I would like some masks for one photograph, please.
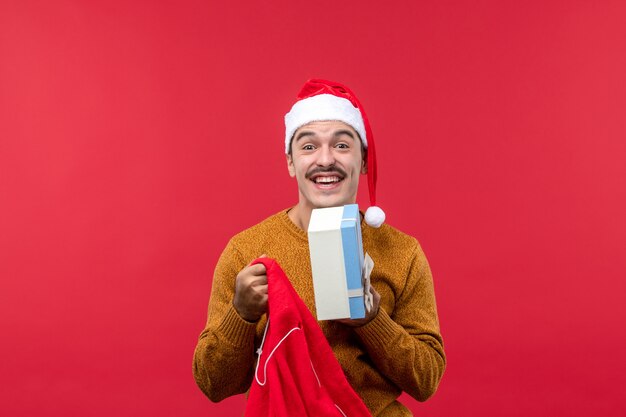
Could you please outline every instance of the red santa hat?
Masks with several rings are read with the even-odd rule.
[[[372,227],[379,227],[384,223],[385,213],[376,205],[376,189],[377,171],[374,138],[369,122],[364,109],[352,91],[345,85],[335,82],[319,79],[311,79],[306,82],[297,97],[297,101],[285,116],[285,153],[289,153],[292,137],[297,129],[313,121],[337,120],[345,123],[352,127],[359,135],[363,145],[367,152],[367,175],[370,205],[365,214],[365,222]]]

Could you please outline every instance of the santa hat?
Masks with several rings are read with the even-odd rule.
[[[374,138],[369,122],[364,109],[352,91],[346,86],[339,83],[320,79],[311,79],[306,82],[297,97],[297,101],[285,116],[285,153],[289,153],[291,141],[296,130],[310,122],[317,121],[337,120],[350,125],[359,135],[363,145],[367,150],[367,175],[370,205],[365,214],[365,222],[372,227],[379,227],[384,223],[385,213],[376,205],[376,189],[377,171]]]

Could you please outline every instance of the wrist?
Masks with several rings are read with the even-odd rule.
[[[235,310],[235,311],[239,316],[240,318],[249,323],[255,323],[259,321],[260,317],[260,316],[256,317],[245,311],[245,309],[241,309],[233,299],[233,306]]]

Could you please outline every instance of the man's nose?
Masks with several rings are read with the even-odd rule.
[[[319,149],[317,164],[319,166],[330,166],[334,165],[335,161],[335,160],[332,147],[328,146],[324,146]]]

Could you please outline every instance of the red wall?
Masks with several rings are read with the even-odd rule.
[[[230,235],[295,202],[298,194],[284,164],[282,118],[305,79],[316,76],[339,80],[354,88],[366,106],[377,138],[379,158],[379,204],[386,209],[389,223],[419,238],[432,264],[449,364],[438,394],[424,405],[406,398],[414,413],[425,416],[556,416],[619,415],[625,412],[626,344],[624,296],[626,288],[626,7],[622,1],[480,2],[405,1],[382,7],[379,2],[345,1],[302,2],[112,1],[1,1],[0,5],[0,414],[10,416],[185,416],[200,415],[241,416],[241,396],[213,406],[195,386],[191,373],[192,348],[204,324],[212,269]]]

